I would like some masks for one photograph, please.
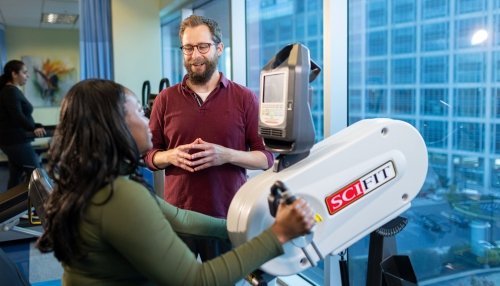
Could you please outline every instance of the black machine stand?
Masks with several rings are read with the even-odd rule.
[[[409,286],[418,285],[416,277],[409,257],[405,255],[397,255],[397,247],[395,235],[401,231],[407,224],[407,219],[400,216],[394,219],[370,234],[370,238],[367,275],[366,286]]]

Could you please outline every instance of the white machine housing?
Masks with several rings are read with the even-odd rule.
[[[282,181],[294,195],[306,199],[320,220],[316,225],[313,234],[303,238],[308,241],[302,245],[295,240],[289,242],[284,245],[284,254],[269,261],[260,267],[262,271],[275,276],[285,276],[298,273],[312,266],[329,254],[337,254],[407,210],[423,185],[427,172],[428,163],[426,146],[419,132],[411,125],[402,121],[382,118],[362,120],[329,137],[313,146],[309,156],[281,172],[266,171],[254,177],[242,186],[232,201],[228,212],[227,227],[231,242],[237,246],[253,238],[272,225],[274,218],[270,213],[267,199],[272,185],[278,180]]]

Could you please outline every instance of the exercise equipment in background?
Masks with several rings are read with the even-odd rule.
[[[171,87],[170,86],[170,82],[168,78],[164,78],[160,80],[158,92],[157,94],[151,93],[151,85],[149,80],[144,81],[143,85],[142,86],[142,103],[144,107],[145,116],[149,119],[151,112],[153,106],[154,100],[159,93],[165,88]]]

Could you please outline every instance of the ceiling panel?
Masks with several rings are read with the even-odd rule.
[[[40,23],[42,13],[49,13],[51,12],[60,13],[79,14],[78,0],[0,0],[0,22],[6,26],[19,27],[47,28],[64,29],[78,29],[79,21],[74,24],[52,24]]]

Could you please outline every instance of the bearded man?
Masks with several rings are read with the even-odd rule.
[[[219,218],[226,218],[230,203],[236,192],[246,181],[246,169],[266,169],[271,167],[274,159],[272,154],[265,150],[262,138],[258,134],[258,100],[254,93],[247,88],[229,80],[217,68],[218,61],[224,49],[220,28],[214,20],[202,16],[192,15],[181,22],[179,34],[185,69],[187,73],[181,83],[163,90],[155,100],[151,114],[149,126],[152,132],[153,149],[145,156],[145,162],[151,170],[165,169],[165,181],[164,200],[180,208],[195,211]],[[187,237],[180,234],[190,249],[204,261],[208,260],[230,249],[230,242],[211,238]]]

